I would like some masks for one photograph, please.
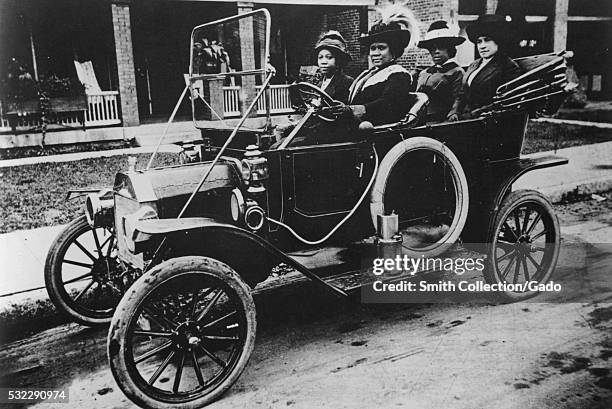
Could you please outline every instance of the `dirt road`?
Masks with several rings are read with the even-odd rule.
[[[573,284],[581,295],[571,302],[461,305],[451,304],[423,305],[364,305],[321,297],[310,287],[286,288],[260,298],[258,302],[258,337],[255,350],[245,372],[229,392],[212,407],[219,408],[492,408],[611,408],[612,402],[612,245],[598,244],[612,241],[612,199],[599,203],[592,201],[556,207],[562,224],[563,248],[554,279]],[[60,408],[134,408],[112,380],[106,359],[106,329],[87,329],[70,323],[4,346],[0,352],[0,366],[4,375],[3,384],[24,387],[64,387],[70,389],[70,404],[55,405]],[[589,265],[575,253],[586,248],[589,253]],[[593,243],[587,246],[575,246],[585,242]],[[51,405],[38,404],[33,407],[47,407]]]

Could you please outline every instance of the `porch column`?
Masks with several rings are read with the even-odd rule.
[[[558,51],[565,50],[567,47],[568,16],[568,6],[569,0],[556,0],[555,5],[553,25],[553,51]]]
[[[130,5],[133,0],[112,0],[111,6],[118,76],[120,101],[122,117],[124,126],[135,126],[139,125],[138,103],[136,89],[136,82],[132,41],[130,17]]]
[[[240,43],[240,47],[242,70],[251,70],[256,68],[255,63],[255,58],[253,18],[244,18],[239,20]],[[241,88],[240,93],[241,111],[243,114],[252,102],[256,95],[256,80],[254,75],[241,76]],[[244,14],[253,11],[254,3],[247,1],[237,1],[238,14]],[[257,108],[254,108],[252,112],[249,116],[255,116],[257,113]]]
[[[377,20],[378,18],[378,12],[376,7],[372,6],[368,6],[367,13],[367,31],[366,29],[364,33],[361,34],[367,34],[367,33]],[[363,67],[366,69],[372,68],[372,64],[370,59],[367,57],[366,58],[367,63],[367,67]],[[361,45],[360,46],[360,54],[363,50],[363,49]],[[368,50],[365,50],[366,57],[367,56],[368,54]]]

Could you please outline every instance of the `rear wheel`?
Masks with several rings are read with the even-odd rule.
[[[398,143],[387,153],[381,162],[376,180],[372,190],[370,207],[372,219],[375,227],[377,215],[394,213],[398,214],[399,226],[403,241],[403,254],[413,257],[422,255],[433,257],[446,251],[459,237],[466,221],[469,205],[467,180],[459,160],[444,144],[434,139],[423,137],[414,137]]]
[[[122,391],[134,402],[140,406],[154,408],[198,408],[210,403],[222,395],[238,378],[246,366],[254,346],[256,327],[255,306],[249,289],[236,272],[226,265],[210,258],[193,256],[176,258],[160,264],[140,278],[121,301],[111,323],[108,340],[109,361],[113,375]]]
[[[488,248],[487,261],[488,267],[484,272],[485,281],[490,284],[506,283],[518,287],[530,281],[536,284],[544,284],[549,281],[557,262],[560,245],[560,237],[558,221],[551,204],[540,192],[529,190],[520,190],[511,193],[503,201],[490,232],[490,243]],[[496,292],[505,301],[521,301],[537,295],[538,291],[517,291]]]
[[[45,282],[50,298],[58,310],[66,314],[74,321],[89,326],[109,323],[115,308],[125,288],[130,283],[122,281],[128,278],[122,270],[117,258],[116,244],[114,232],[110,228],[102,227],[91,228],[84,215],[70,222],[55,240],[50,249],[45,264]]]

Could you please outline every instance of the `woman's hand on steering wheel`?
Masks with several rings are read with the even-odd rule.
[[[335,101],[334,100],[335,104],[331,106],[322,108],[320,110],[325,116],[329,117],[333,117],[337,119],[341,117],[349,116],[352,112],[351,107],[339,101]]]
[[[302,101],[308,108],[314,109],[314,113],[321,119],[330,122],[337,120],[337,116],[333,115],[329,109],[338,105],[340,103],[332,98],[320,88],[310,83],[304,82],[300,82],[295,85]]]

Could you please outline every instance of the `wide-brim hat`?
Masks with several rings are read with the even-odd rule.
[[[443,43],[454,47],[461,44],[465,41],[465,38],[458,36],[457,30],[452,30],[445,21],[437,21],[431,24],[425,36],[425,38],[418,43],[418,47],[428,49],[435,43]]]
[[[321,49],[328,49],[333,51],[336,57],[340,59],[343,64],[351,60],[351,57],[347,50],[346,44],[345,40],[339,32],[333,30],[323,34],[315,46],[314,51],[316,56]]]
[[[373,26],[371,30],[366,34],[362,35],[359,40],[363,44],[368,45],[377,42],[383,42],[398,41],[407,45],[410,41],[411,37],[411,33],[409,30],[398,27],[394,28],[387,27]]]
[[[466,31],[469,40],[476,44],[479,37],[490,37],[497,42],[506,43],[514,36],[514,30],[511,17],[507,16],[492,14],[486,14],[478,17],[478,19],[473,23],[467,26]]]

